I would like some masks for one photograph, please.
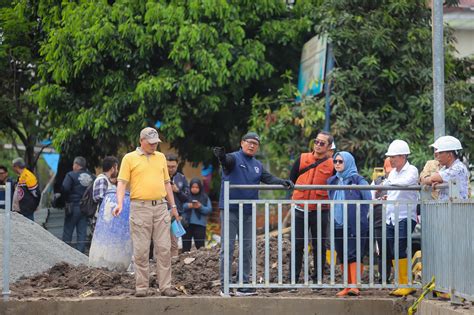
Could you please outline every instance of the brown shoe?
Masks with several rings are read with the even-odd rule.
[[[161,292],[162,297],[163,296],[171,297],[175,297],[181,294],[176,290],[172,288],[167,288],[165,289]]]

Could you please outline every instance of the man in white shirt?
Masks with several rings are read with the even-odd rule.
[[[435,148],[436,158],[439,163],[442,167],[441,169],[430,176],[423,179],[422,183],[428,185],[434,185],[441,183],[446,183],[451,180],[455,180],[459,190],[460,199],[467,199],[469,195],[469,173],[465,165],[458,159],[458,150],[462,149],[461,143],[457,138],[450,136],[443,136],[438,138],[432,146],[436,144]],[[440,189],[439,198],[441,200],[447,200],[449,197],[449,193],[447,188]]]
[[[399,243],[399,259],[398,263],[399,279],[399,284],[408,284],[408,272],[412,272],[408,270],[407,249],[407,236],[408,228],[412,232],[416,224],[416,204],[402,204],[398,205],[392,204],[388,204],[386,208],[387,240],[389,258],[394,259],[395,255],[395,241],[394,237],[396,220],[398,221],[399,234],[398,245]],[[418,170],[408,162],[407,158],[410,153],[409,145],[404,140],[394,140],[390,145],[386,154],[390,158],[390,162],[392,169],[384,185],[405,187],[418,184]],[[419,195],[417,191],[405,191],[389,190],[387,193],[387,200],[418,200]],[[398,296],[405,296],[415,291],[415,289],[405,288],[393,291],[392,294]],[[398,220],[395,215],[398,209]],[[396,262],[392,260],[393,266]]]

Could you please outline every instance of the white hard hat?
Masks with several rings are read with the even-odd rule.
[[[333,141],[330,149],[333,150],[337,149],[336,148],[335,141]]]
[[[396,139],[390,145],[386,154],[384,155],[388,156],[405,155],[407,155],[411,153],[408,145],[405,141]]]
[[[440,139],[438,139],[433,143],[428,146],[435,148],[433,149],[437,150],[438,146],[438,140]]]
[[[435,142],[436,145],[437,143],[437,147],[435,147],[435,152],[439,152],[452,151],[461,150],[462,148],[461,142],[456,138],[451,136],[443,136],[438,138]]]

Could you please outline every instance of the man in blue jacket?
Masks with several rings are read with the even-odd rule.
[[[88,219],[86,215],[82,214],[80,210],[80,201],[85,191],[90,184],[92,184],[95,178],[92,174],[87,171],[86,166],[86,159],[80,156],[79,156],[74,159],[73,166],[73,170],[67,173],[62,184],[62,192],[64,195],[66,202],[66,214],[64,224],[63,237],[63,241],[70,245],[72,241],[73,230],[76,229],[77,239],[77,250],[83,253],[85,252],[86,244]]]
[[[223,289],[224,275],[224,219],[223,215],[224,203],[224,182],[228,181],[232,184],[239,184],[256,185],[262,182],[266,184],[279,184],[284,186],[288,189],[292,189],[294,186],[293,182],[276,177],[267,171],[262,164],[255,156],[259,149],[260,143],[260,139],[258,135],[252,131],[243,136],[240,144],[241,150],[226,154],[224,148],[218,147],[213,149],[214,153],[222,167],[222,178],[219,205],[221,212],[221,236],[220,269],[221,287]],[[243,238],[243,281],[248,284],[251,263],[252,229],[252,207],[250,203],[243,206],[243,235],[239,236]],[[229,263],[232,267],[232,263],[235,241],[239,228],[239,220],[238,205],[231,203],[229,214]],[[234,189],[230,191],[230,199],[249,200],[254,200],[258,199],[258,190],[252,190]],[[252,295],[256,295],[256,290],[252,288],[239,288],[235,294],[239,296]],[[221,288],[221,296],[225,295]],[[228,274],[230,279],[232,274]]]

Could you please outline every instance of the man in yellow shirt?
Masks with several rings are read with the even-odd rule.
[[[121,214],[126,187],[130,188],[130,231],[132,240],[134,263],[136,278],[136,288],[135,297],[146,297],[149,286],[149,254],[151,238],[154,243],[154,252],[157,263],[157,278],[161,294],[170,297],[178,296],[178,292],[171,287],[171,250],[170,229],[171,217],[168,211],[167,201],[171,206],[171,214],[179,221],[179,216],[174,199],[165,156],[160,152],[156,151],[158,143],[161,141],[155,128],[146,127],[140,132],[140,146],[136,150],[125,155],[122,161],[118,177],[117,194],[117,205],[113,212],[114,217]]]
[[[19,175],[18,181],[15,189],[13,201],[13,210],[21,213],[22,215],[31,220],[34,221],[34,213],[39,205],[41,194],[36,176],[30,171],[26,168],[26,164],[22,158],[17,158],[12,161],[13,170]]]

